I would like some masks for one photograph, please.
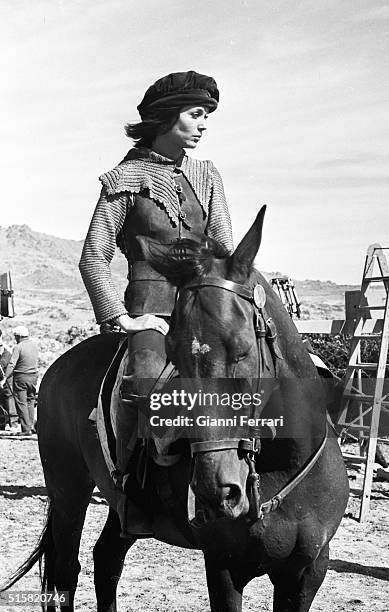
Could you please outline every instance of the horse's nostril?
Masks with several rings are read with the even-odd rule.
[[[230,485],[230,486],[226,488],[225,502],[226,501],[227,501],[231,504],[232,502],[234,506],[235,505],[238,504],[241,498],[241,490],[239,486],[237,485]]]

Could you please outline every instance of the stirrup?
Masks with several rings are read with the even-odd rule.
[[[138,507],[123,493],[120,497],[117,506],[117,512],[119,516],[121,527],[120,537],[125,539],[142,538],[148,538],[154,536],[151,519]]]
[[[117,469],[115,469],[115,470],[111,472],[111,477],[115,486],[115,490],[116,489],[123,491],[123,485],[124,487],[123,481],[124,475]]]
[[[141,395],[135,394],[126,390],[126,384],[125,377],[124,376],[122,382],[120,386],[119,395],[122,401],[127,401],[134,405],[138,405],[145,401],[148,401],[148,396],[146,395]]]

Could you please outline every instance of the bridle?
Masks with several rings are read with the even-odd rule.
[[[194,280],[185,285],[180,291],[200,289],[206,287],[213,287],[231,292],[248,302],[252,305],[253,309],[255,335],[257,339],[259,370],[257,378],[258,385],[261,379],[261,366],[266,360],[266,353],[265,344],[267,335],[270,340],[275,342],[277,334],[271,318],[267,318],[264,311],[266,296],[264,288],[260,285],[256,285],[253,289],[227,279],[208,277]],[[195,442],[191,443],[191,451],[192,457],[199,453],[235,449],[242,454],[249,468],[248,485],[251,494],[252,508],[255,518],[261,518],[263,513],[260,505],[259,488],[259,475],[256,470],[256,459],[259,455],[261,448],[261,442],[259,436],[250,438],[237,438]]]
[[[200,453],[221,451],[234,449],[241,453],[249,468],[247,482],[250,493],[250,512],[253,519],[262,519],[264,515],[276,509],[282,501],[299,483],[309,472],[322,454],[327,438],[327,431],[320,445],[311,458],[292,480],[267,502],[261,504],[259,491],[260,477],[256,470],[256,460],[261,450],[261,441],[259,437],[210,440],[191,443],[191,451],[192,457]],[[271,317],[267,317],[265,309],[266,296],[264,288],[259,284],[251,289],[241,284],[226,279],[213,277],[194,279],[181,288],[179,292],[190,290],[197,290],[206,287],[213,287],[231,292],[250,303],[253,307],[254,327],[258,347],[259,365],[258,382],[261,377],[261,365],[266,358],[266,342],[267,342],[274,360],[282,358],[277,341],[277,332],[276,327]]]

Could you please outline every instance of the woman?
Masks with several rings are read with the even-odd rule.
[[[175,291],[165,278],[154,271],[146,261],[142,243],[137,240],[137,236],[143,235],[165,244],[204,233],[219,241],[227,254],[232,251],[231,224],[220,176],[212,162],[196,160],[186,155],[185,149],[194,149],[204,133],[208,116],[217,108],[219,97],[216,82],[210,77],[191,71],[170,74],[155,82],[146,92],[138,108],[142,122],[126,125],[126,132],[136,143],[118,166],[100,177],[103,187],[86,238],[80,264],[80,270],[95,311],[97,323],[114,323],[128,334],[129,346],[128,369],[122,387],[123,404],[119,416],[120,423],[117,450],[119,481],[124,484],[133,443],[129,444],[140,396],[148,395],[152,379],[158,378],[166,361],[164,339],[174,302]],[[109,266],[117,243],[129,262],[129,281],[123,305],[112,282]],[[132,515],[129,527],[132,533],[147,535],[151,528]],[[125,516],[127,511],[124,507],[120,513],[124,536],[126,531]]]

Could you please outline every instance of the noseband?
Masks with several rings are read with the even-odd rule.
[[[290,482],[279,491],[277,495],[261,505],[259,488],[260,478],[256,470],[256,461],[261,449],[261,443],[260,438],[256,437],[251,438],[211,440],[191,443],[191,451],[192,457],[199,453],[221,451],[235,449],[242,453],[249,468],[249,474],[247,480],[250,493],[250,510],[253,519],[263,519],[264,515],[278,508],[282,501],[299,483],[310,472],[322,453],[327,439],[328,429],[320,445],[311,458]],[[258,381],[260,381],[261,371],[261,363],[266,362],[265,344],[267,340],[276,367],[276,359],[282,359],[277,340],[277,330],[271,317],[267,317],[264,310],[266,299],[265,289],[258,283],[252,290],[245,286],[226,279],[212,278],[197,279],[184,286],[181,290],[200,289],[206,287],[213,287],[231,292],[252,304],[254,315],[254,327],[258,345],[259,363],[259,370]]]

